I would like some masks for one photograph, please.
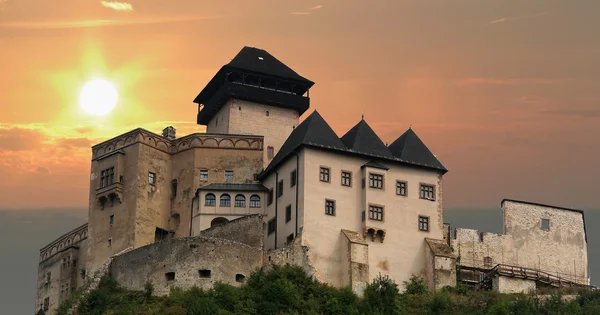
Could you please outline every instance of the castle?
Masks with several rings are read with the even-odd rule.
[[[423,275],[432,290],[461,281],[502,292],[525,292],[543,285],[560,286],[589,286],[585,224],[583,211],[513,200],[503,200],[504,234],[494,234],[465,229],[454,229],[443,221],[443,176],[448,171],[411,128],[389,145],[384,144],[363,118],[340,138],[317,111],[310,112],[300,124],[300,118],[310,107],[309,89],[314,85],[264,50],[245,46],[230,62],[221,68],[194,100],[198,105],[197,123],[206,126],[206,133],[195,133],[178,138],[175,129],[169,126],[159,135],[143,129],[133,130],[92,147],[88,222],[56,239],[40,250],[36,307],[37,314],[48,314],[77,289],[90,285],[102,274],[108,274],[127,289],[141,290],[146,282],[154,284],[155,294],[167,294],[172,286],[210,288],[217,280],[239,286],[251,272],[270,264],[297,264],[319,280],[338,287],[348,286],[359,295],[377,274],[387,274],[399,284],[414,274]]]

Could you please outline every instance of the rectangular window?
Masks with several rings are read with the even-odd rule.
[[[283,180],[280,180],[278,184],[277,195],[278,198],[282,196],[283,194],[284,183]]]
[[[383,175],[377,174],[369,174],[370,186],[371,188],[382,189],[383,187]]]
[[[383,221],[383,207],[375,206],[371,206],[370,204],[369,209],[369,219],[379,221]]]
[[[207,181],[208,179],[208,170],[204,169],[202,170],[200,170],[200,180],[203,181]]]
[[[435,200],[435,187],[432,185],[425,184],[421,184],[420,187],[420,198],[422,199],[433,200],[431,201]]]
[[[288,205],[286,208],[286,216],[285,221],[286,223],[290,221],[291,221],[292,213],[291,205]]]
[[[268,235],[269,235],[275,232],[276,228],[276,222],[274,217],[273,219],[269,220],[268,223]]]
[[[551,230],[550,229],[550,220],[548,219],[541,219],[541,229],[547,231]]]
[[[346,171],[342,171],[341,178],[341,185],[350,187],[351,185],[351,173]]]
[[[226,170],[225,173],[225,182],[228,183],[232,183],[233,181],[233,171],[231,170]]]
[[[325,203],[325,214],[334,216],[335,214],[335,201],[331,200],[326,200]]]
[[[488,268],[492,267],[493,262],[492,257],[487,256],[485,257],[484,258],[484,267]]]
[[[110,237],[108,240],[108,246],[111,246],[112,244],[112,240]]]
[[[99,186],[104,187],[109,186],[113,184],[114,182],[114,167],[111,167],[107,169],[101,171],[101,179],[100,177],[101,185]]]
[[[402,196],[407,196],[407,183],[403,181],[397,181],[396,186],[396,194]]]
[[[268,195],[267,205],[271,205],[273,201],[273,189],[270,189]]]
[[[330,182],[330,169],[325,167],[321,167],[320,170],[320,181],[325,182]]]
[[[268,146],[267,149],[267,155],[268,159],[272,159],[274,155],[274,147],[272,146]]]
[[[111,227],[114,223],[114,215],[110,215],[110,218],[109,220]]]
[[[297,172],[298,171],[294,170],[290,173],[290,187],[294,187],[296,185],[297,177]]]
[[[423,216],[419,216],[418,226],[420,231],[429,231],[429,217]]]
[[[156,174],[152,172],[149,172],[148,175],[149,184],[154,185],[156,184]]]

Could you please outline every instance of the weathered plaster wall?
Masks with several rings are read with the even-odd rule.
[[[369,246],[360,233],[353,231],[345,230],[341,230],[342,239],[341,254],[342,286],[349,286],[358,296],[362,296],[366,287],[370,280],[369,267]]]
[[[492,285],[493,289],[501,293],[530,293],[536,291],[536,285],[535,281],[516,278],[513,278],[502,276],[493,279]]]
[[[150,282],[154,287],[155,295],[167,295],[172,287],[179,287],[185,289],[195,286],[205,289],[209,289],[218,281],[234,285],[241,285],[250,274],[259,269],[262,265],[263,254],[262,249],[223,239],[202,237],[172,238],[133,250],[114,259],[110,268],[111,277],[126,289],[135,290],[143,290],[145,283]]]
[[[263,230],[263,215],[259,214],[249,215],[244,217],[238,218],[223,225],[213,227],[202,231],[200,235],[202,237],[226,239],[262,249],[264,245]]]
[[[456,258],[448,244],[443,239],[434,239],[426,238],[425,241],[426,245],[425,249],[426,267],[426,277],[430,290],[438,290],[446,286],[456,286]]]

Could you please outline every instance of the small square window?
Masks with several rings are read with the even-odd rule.
[[[109,221],[111,226],[114,224],[114,215],[110,215]]]
[[[350,187],[351,185],[351,173],[346,171],[342,171],[341,178],[341,185]]]
[[[429,231],[429,217],[423,216],[419,216],[419,230],[422,231]]]
[[[551,230],[550,229],[550,220],[548,219],[541,219],[541,229],[547,231]]]
[[[326,200],[325,203],[325,214],[334,216],[335,214],[335,201],[331,200]]]
[[[402,196],[407,196],[407,183],[403,181],[397,181],[396,190],[396,194]]]
[[[166,282],[167,281],[174,281],[175,279],[175,272],[167,272],[169,273],[165,273]]]
[[[297,177],[297,172],[298,171],[294,170],[290,173],[290,187],[294,187],[296,185]]]
[[[266,111],[266,116],[268,117],[270,115],[269,111]]]
[[[112,240],[110,237],[108,240],[108,246],[111,246],[112,244]]]
[[[320,181],[325,182],[330,182],[330,169],[325,167],[320,167]]]
[[[203,181],[207,181],[208,179],[208,170],[204,169],[202,170],[200,170],[200,180]]]
[[[273,219],[269,220],[267,226],[268,224],[268,235],[269,235],[275,232],[276,228],[276,222],[274,217]]]
[[[369,183],[371,188],[382,189],[383,189],[383,175],[377,174],[369,174]]]
[[[488,268],[492,267],[493,262],[492,257],[487,256],[485,257],[484,258],[484,267]]]
[[[244,283],[245,281],[245,276],[241,274],[236,274],[235,281],[236,279],[236,282],[240,283]]]
[[[420,187],[420,197],[421,199],[425,199],[433,201],[435,201],[435,187],[432,185],[425,184],[421,184]]]
[[[226,170],[225,173],[225,182],[228,183],[232,183],[233,181],[233,171],[231,170]]]
[[[285,221],[286,223],[290,221],[291,221],[292,212],[291,207],[291,205],[288,205],[286,208],[286,217]]]
[[[284,184],[283,180],[280,180],[278,184],[277,195],[278,198],[282,196],[283,194]]]
[[[369,219],[379,221],[383,221],[383,207],[375,206],[369,206]]]
[[[149,184],[151,185],[155,185],[156,183],[156,174],[152,172],[149,172],[148,175]]]
[[[199,277],[202,278],[211,278],[211,270],[210,270],[203,269],[199,270]]]

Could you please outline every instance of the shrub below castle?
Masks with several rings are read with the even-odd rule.
[[[415,277],[404,283],[406,290],[401,295],[397,284],[387,277],[378,276],[366,289],[364,296],[361,300],[347,288],[337,289],[314,280],[308,276],[298,267],[275,267],[269,272],[260,271],[253,274],[240,289],[226,284],[218,283],[212,289],[207,291],[195,288],[189,290],[173,289],[168,297],[152,297],[153,287],[147,284],[144,291],[128,291],[121,288],[109,278],[103,278],[98,289],[90,293],[82,302],[78,310],[79,315],[95,314],[117,314],[121,315],[154,314],[174,315],[227,314],[372,314],[492,314],[496,315],[521,314],[542,314],[547,315],[570,314],[600,314],[600,291],[582,292],[573,300],[566,302],[558,295],[551,295],[545,299],[523,294],[503,295],[492,292],[471,291],[461,286],[454,288],[449,287],[435,293],[428,292],[423,279]],[[70,302],[66,301],[58,310],[59,315],[65,314]]]

